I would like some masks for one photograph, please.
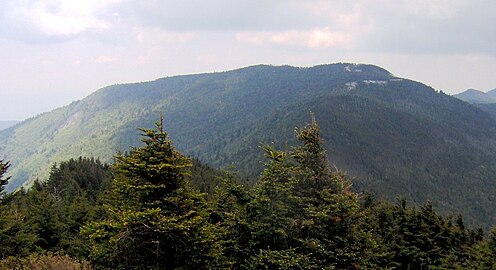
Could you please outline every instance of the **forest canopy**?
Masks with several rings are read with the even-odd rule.
[[[419,207],[409,206],[405,199],[399,198],[394,202],[376,200],[371,194],[362,195],[351,191],[351,180],[343,173],[330,166],[317,123],[312,116],[312,121],[304,127],[296,130],[297,145],[286,150],[279,150],[273,145],[262,146],[265,157],[264,169],[253,187],[243,186],[233,172],[218,172],[183,155],[174,147],[160,120],[154,129],[141,129],[142,145],[131,149],[128,153],[116,153],[114,164],[108,165],[91,158],[72,159],[52,167],[50,177],[44,182],[37,182],[33,188],[2,196],[0,208],[0,268],[8,269],[15,265],[57,265],[62,269],[70,265],[85,269],[362,269],[370,268],[375,269],[494,269],[496,265],[496,231],[486,232],[480,228],[468,228],[461,216],[443,216],[437,213],[430,201]],[[3,188],[7,181],[8,162],[0,161],[0,183]]]

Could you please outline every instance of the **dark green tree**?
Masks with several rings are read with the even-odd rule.
[[[111,172],[108,164],[103,164],[99,159],[79,157],[79,158],[61,162],[58,166],[54,165],[51,170],[49,178],[45,186],[49,191],[53,197],[59,200],[63,200],[68,203],[77,197],[80,196],[87,198],[90,202],[95,202],[98,196],[104,191],[110,189],[111,183]]]
[[[32,233],[32,229],[27,221],[27,218],[24,214],[12,209],[5,205],[0,205],[0,260],[8,256],[20,256],[18,257],[26,256],[31,252],[33,252],[36,248],[35,243],[37,239],[36,235]]]
[[[254,189],[254,194],[252,202],[250,206],[250,212],[252,219],[252,235],[255,245],[251,248],[266,248],[278,250],[290,247],[292,224],[293,219],[292,206],[292,186],[294,183],[294,165],[288,162],[288,156],[286,152],[276,150],[271,146],[264,146],[265,155],[268,160],[265,164],[265,168],[259,179],[257,184]]]
[[[350,190],[351,183],[342,173],[331,170],[319,131],[319,127],[312,115],[312,122],[304,128],[296,130],[297,139],[301,142],[301,146],[295,147],[288,153],[275,150],[271,147],[264,147],[268,161],[255,190],[251,211],[252,235],[252,258],[248,265],[253,268],[262,269],[278,268],[285,269],[351,269],[369,267],[375,246],[375,242],[364,225],[364,217],[360,207],[358,195]]]
[[[111,174],[107,165],[102,164],[97,160],[86,158],[68,160],[53,166],[50,176],[45,183],[37,182],[29,191],[21,190],[10,196],[9,201],[5,208],[16,215],[26,227],[31,234],[35,235],[32,250],[55,252],[61,252],[75,257],[84,258],[89,254],[89,242],[82,238],[79,233],[81,226],[90,221],[100,220],[105,217],[100,201],[101,194],[110,187]]]
[[[24,256],[33,250],[34,243],[36,239],[35,235],[31,233],[31,229],[26,221],[26,216],[14,208],[11,208],[9,204],[5,203],[1,200],[3,196],[3,190],[9,179],[9,177],[3,177],[10,165],[9,162],[0,161],[0,259],[3,259],[8,256]],[[14,197],[10,196],[9,202]]]
[[[119,154],[115,157],[116,161],[113,167],[115,172],[110,203],[107,212],[108,218],[103,221],[89,224],[83,230],[83,234],[87,235],[92,243],[91,257],[101,266],[114,268],[153,269],[203,269],[218,268],[222,260],[222,249],[217,238],[217,228],[209,222],[206,203],[202,194],[192,188],[188,181],[191,161],[182,155],[175,149],[163,128],[162,121],[158,121],[155,130],[141,129],[144,143],[143,147],[133,148],[129,154]]]
[[[302,251],[306,254],[313,254],[314,259],[327,267],[335,267],[341,269],[351,269],[367,267],[374,267],[370,264],[373,254],[375,243],[364,222],[364,214],[360,207],[358,194],[351,191],[351,181],[342,173],[338,171],[332,171],[324,147],[324,143],[320,135],[320,129],[312,114],[312,122],[302,129],[296,129],[297,138],[302,145],[292,149],[291,155],[296,161],[297,169],[293,192],[296,204],[292,206],[295,226],[298,228],[296,236]]]
[[[215,190],[212,201],[212,211],[210,217],[211,222],[220,228],[219,240],[221,241],[224,250],[224,254],[228,268],[235,269],[239,269],[249,256],[250,242],[251,237],[250,224],[247,217],[247,205],[251,202],[252,198],[244,185],[237,182],[237,178],[235,174],[231,172],[225,172],[225,175],[217,180],[220,183]]]

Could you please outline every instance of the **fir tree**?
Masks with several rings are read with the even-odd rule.
[[[88,236],[93,244],[91,256],[99,264],[111,268],[184,269],[206,269],[219,267],[222,250],[216,238],[216,228],[208,222],[208,215],[203,195],[193,189],[188,182],[191,161],[182,155],[175,149],[163,128],[162,121],[158,121],[155,130],[141,129],[144,143],[143,147],[133,148],[129,154],[116,155],[115,172],[112,191],[113,198],[107,210],[108,218],[101,222],[89,224],[82,232]]]
[[[369,267],[375,242],[364,225],[364,217],[359,202],[358,194],[351,191],[351,183],[342,172],[332,172],[320,135],[320,129],[312,113],[312,122],[302,129],[296,129],[296,136],[302,145],[292,149],[291,155],[297,162],[296,178],[293,191],[295,202],[293,215],[295,225],[298,229],[296,236],[302,251],[307,254],[313,254],[314,259],[327,267],[335,267],[341,269],[349,269]]]
[[[8,256],[25,256],[33,249],[33,245],[36,239],[34,235],[31,233],[31,229],[29,225],[25,220],[25,216],[16,209],[12,208],[8,203],[13,199],[12,195],[7,202],[2,201],[4,186],[7,184],[10,177],[3,177],[11,164],[0,159],[0,259],[3,259]]]
[[[250,226],[252,225],[248,222],[247,215],[247,205],[251,202],[252,198],[249,193],[243,185],[236,182],[236,177],[234,173],[230,172],[225,172],[225,176],[219,179],[220,183],[215,190],[212,202],[212,206],[213,210],[210,216],[211,222],[220,228],[219,240],[221,241],[224,251],[226,262],[230,269],[239,269],[249,256],[249,247],[251,235]]]
[[[277,151],[270,147],[264,147],[268,161],[255,192],[252,214],[253,234],[253,256],[249,266],[256,268],[307,269],[351,269],[372,266],[370,260],[375,243],[363,223],[364,219],[360,207],[357,194],[350,191],[351,184],[343,174],[331,170],[316,121],[312,115],[312,122],[304,128],[296,130],[297,139],[301,142],[301,146],[295,147],[288,153]]]

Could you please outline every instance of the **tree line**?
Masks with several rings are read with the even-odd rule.
[[[0,205],[0,268],[30,269],[34,265],[55,265],[61,269],[496,269],[496,230],[486,232],[480,228],[470,228],[465,225],[462,216],[443,216],[437,213],[429,201],[419,207],[409,205],[405,199],[399,198],[394,202],[375,199],[373,195],[352,192],[350,179],[343,173],[330,167],[317,124],[313,118],[311,123],[295,132],[299,145],[281,151],[272,145],[262,146],[266,158],[264,169],[253,187],[245,187],[233,172],[213,173],[206,167],[192,169],[194,163],[174,147],[163,127],[162,121],[157,122],[155,129],[141,129],[143,145],[115,155],[115,163],[110,166],[92,158],[73,159],[53,166],[48,181],[37,182],[33,188],[12,194],[2,194]],[[9,180],[5,175],[9,167],[9,162],[0,160],[0,192]]]

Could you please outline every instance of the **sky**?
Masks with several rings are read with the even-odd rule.
[[[397,76],[419,81],[450,94],[473,88],[485,91],[496,88],[496,1],[492,0],[277,0],[174,0],[1,0],[0,8],[0,120],[22,120],[81,99],[102,87],[118,83],[149,81],[166,76],[221,71],[259,64],[305,66],[341,62],[376,64],[385,68]]]

